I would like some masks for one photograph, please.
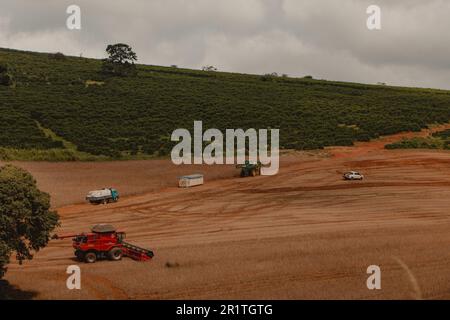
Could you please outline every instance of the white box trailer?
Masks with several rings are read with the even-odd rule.
[[[202,185],[204,184],[204,179],[202,174],[192,174],[194,175],[190,175],[179,177],[179,187],[182,188],[187,188]]]

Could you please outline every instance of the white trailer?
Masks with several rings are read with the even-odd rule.
[[[194,175],[190,175],[179,177],[179,187],[182,188],[188,188],[196,186],[203,185],[204,183],[204,179],[202,174],[192,174]]]

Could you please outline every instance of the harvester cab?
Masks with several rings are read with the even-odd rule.
[[[52,238],[59,239],[63,239],[72,238],[72,245],[75,250],[75,255],[78,260],[87,262],[88,263],[93,263],[100,259],[104,259],[106,258],[113,261],[121,260],[124,255],[138,261],[146,261],[151,259],[154,255],[152,251],[128,243],[124,241],[126,235],[125,232],[117,231],[113,226],[106,224],[100,224],[94,226],[91,233],[84,233],[60,236],[56,235]]]

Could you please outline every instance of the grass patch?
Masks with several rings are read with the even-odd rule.
[[[178,268],[180,266],[179,263],[175,262],[172,262],[168,261],[167,263],[166,261],[165,267],[168,268]]]
[[[101,86],[105,84],[105,82],[101,81],[90,80],[86,80],[85,83],[85,88],[88,88],[90,86]]]

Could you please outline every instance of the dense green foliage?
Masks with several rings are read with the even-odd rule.
[[[56,59],[54,55],[0,49],[0,63],[8,63],[16,83],[15,87],[0,86],[0,117],[2,124],[0,131],[0,147],[35,149],[65,149],[64,145],[45,134],[41,128],[49,129],[58,136],[76,146],[77,151],[116,158],[145,154],[152,155],[167,155],[173,146],[169,136],[177,128],[193,129],[193,120],[202,120],[205,128],[217,128],[221,130],[228,128],[280,128],[280,147],[298,149],[315,149],[333,145],[349,145],[358,140],[365,140],[402,131],[418,130],[432,123],[442,123],[450,121],[450,91],[404,88],[323,81],[307,78],[297,79],[293,78],[190,70],[178,68],[137,65],[137,75],[133,77],[109,77],[101,72],[102,61],[75,57],[61,57]]]
[[[450,130],[444,130],[446,131],[436,132],[432,136],[428,137],[420,137],[409,139],[404,139],[399,142],[387,145],[386,146],[387,149],[431,149],[450,150]]]
[[[57,213],[50,210],[50,199],[49,195],[38,190],[35,179],[27,172],[22,169],[9,165],[0,168],[0,279],[6,271],[6,266],[9,262],[9,258],[12,252],[16,253],[16,258],[21,262],[26,259],[32,259],[32,252],[40,249],[46,246],[49,240],[50,233],[58,224],[59,217]]]

